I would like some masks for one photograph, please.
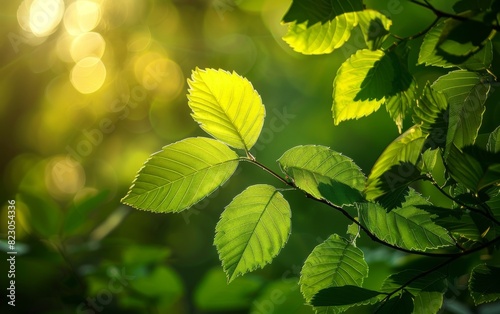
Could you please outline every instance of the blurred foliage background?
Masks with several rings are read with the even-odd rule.
[[[345,47],[330,55],[306,57],[293,52],[281,39],[287,28],[279,22],[290,4],[290,0],[132,0],[115,1],[94,0],[26,0],[4,2],[0,21],[0,105],[1,235],[7,235],[7,200],[16,199],[16,309],[1,303],[3,313],[313,313],[304,303],[296,283],[303,261],[315,246],[333,232],[344,234],[348,222],[329,208],[307,201],[303,195],[293,192],[287,195],[293,210],[292,234],[285,248],[272,264],[227,285],[213,243],[215,225],[224,207],[234,196],[253,183],[280,184],[275,179],[248,164],[243,164],[228,184],[193,208],[180,214],[161,215],[134,210],[120,204],[137,171],[150,154],[167,144],[192,136],[206,136],[191,118],[186,98],[187,80],[196,67],[222,68],[247,77],[261,95],[267,111],[266,122],[260,139],[252,151],[260,161],[278,171],[275,161],[286,149],[303,144],[325,145],[350,157],[367,173],[383,149],[398,135],[396,127],[384,110],[364,119],[334,127],[330,110],[333,78],[339,65],[361,44],[360,36],[354,36]],[[376,7],[394,19],[393,27],[402,37],[424,30],[433,17],[429,12],[403,1],[367,1],[367,5]],[[358,243],[365,248],[371,271],[367,284],[376,287],[400,259],[398,254],[374,247],[363,235]],[[443,70],[423,71],[411,64],[420,84],[441,75]],[[494,115],[485,117],[484,129],[488,132],[495,124]],[[8,266],[4,257],[0,262],[2,272],[7,272]],[[6,274],[1,274],[2,288],[7,286]],[[6,236],[2,236],[2,250],[7,251]]]

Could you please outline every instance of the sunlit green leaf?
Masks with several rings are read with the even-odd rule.
[[[239,158],[237,154],[221,142],[211,139],[201,138],[189,138],[166,146],[160,151],[152,155],[139,171],[127,195],[122,199],[123,203],[139,209],[150,210],[156,212],[178,212],[188,208],[210,194],[231,177],[237,167]]]
[[[454,242],[446,229],[438,225],[432,221],[433,216],[427,212],[417,207],[426,204],[425,198],[414,192],[410,192],[402,206],[394,209],[389,212],[384,208],[374,203],[363,203],[358,205],[361,223],[380,239],[386,242],[399,247],[412,250],[424,251],[428,249],[435,249],[440,247],[453,246]]]
[[[349,158],[324,146],[309,145],[307,146],[298,146],[291,149],[284,153],[278,161],[282,169],[295,183],[300,188],[315,197],[321,199],[327,199],[336,204],[350,204],[361,199],[361,193],[365,184],[365,178],[359,167]]]
[[[188,103],[193,112],[192,117],[199,123],[201,128],[214,137],[235,148],[249,150],[256,142],[259,136],[264,122],[265,108],[259,95],[250,82],[236,73],[231,73],[223,70],[205,69],[207,70],[195,69],[189,81]]]
[[[198,309],[205,311],[224,311],[245,309],[249,307],[256,293],[262,286],[263,282],[257,277],[247,276],[238,278],[228,285],[226,276],[220,267],[218,267],[208,271],[197,285],[194,294],[194,301]]]
[[[500,152],[500,126],[499,126],[491,133],[488,139],[487,146],[487,150],[494,153]]]
[[[449,115],[448,128],[446,140],[446,151],[445,155],[446,157],[453,142],[459,149],[464,146],[473,144],[476,138],[482,122],[482,117],[485,110],[484,104],[488,96],[490,85],[481,82],[481,77],[477,73],[464,70],[459,70],[448,73],[436,80],[432,86],[436,90],[442,92],[447,97],[449,105]]]
[[[343,286],[335,287],[331,287],[324,289],[320,291],[315,295],[311,301],[312,305],[317,307],[322,306],[331,306],[354,305],[362,305],[377,302],[377,296],[383,296],[380,292],[367,289],[358,286],[346,285]]]
[[[420,291],[414,298],[414,305],[413,314],[419,314],[438,313],[441,308],[442,308],[444,299],[444,292],[436,292]]]
[[[389,59],[384,57],[384,52],[380,50],[373,51],[365,49],[366,50],[359,50],[342,64],[338,71],[333,84],[333,104],[332,109],[334,121],[336,125],[343,121],[351,119],[357,119],[368,115],[378,110],[385,101],[385,97],[392,88],[391,84],[394,76],[394,70]]]
[[[384,194],[395,191],[400,187],[406,186],[420,176],[420,172],[415,166],[419,158],[425,140],[425,136],[422,132],[421,128],[417,125],[409,129],[390,144],[387,147],[375,163],[368,178],[365,192],[367,200],[372,200],[376,199]]]
[[[389,34],[389,29],[393,22],[383,14],[377,11],[373,10],[364,10],[359,12],[358,11],[359,24],[365,39],[367,46],[372,50],[376,50],[380,48],[382,44]]]
[[[311,301],[314,295],[324,288],[346,286],[344,285],[360,286],[368,273],[368,266],[365,261],[363,256],[363,252],[346,240],[337,235],[332,235],[320,245],[316,246],[306,260],[302,269],[300,281],[301,291],[307,302]],[[350,306],[341,306],[339,307],[316,307],[317,313],[336,313]]]
[[[263,266],[270,262],[277,255],[288,239],[291,227],[291,211],[287,201],[283,197],[274,187],[267,185],[253,185],[234,198],[224,211],[216,227],[215,244],[224,269],[230,282],[238,276]]]
[[[358,21],[356,12],[351,12],[336,16],[334,19],[324,22],[318,22],[312,25],[306,21],[302,23],[292,22],[288,24],[288,30],[283,39],[294,51],[308,55],[327,54],[339,48],[350,38],[352,29],[357,25]]]
[[[476,305],[496,301],[500,299],[500,285],[497,284],[500,280],[500,267],[491,266],[491,265],[482,264],[475,267],[472,272],[469,281],[469,289]]]
[[[430,150],[432,149],[427,149],[426,151],[422,153],[419,165],[419,169],[423,172],[431,173],[434,168],[439,154],[440,153],[438,149]]]
[[[393,297],[386,301],[382,301],[377,309],[377,313],[385,314],[404,313],[413,313],[414,306],[413,303],[413,299],[412,295],[408,292],[403,290],[403,292]]]

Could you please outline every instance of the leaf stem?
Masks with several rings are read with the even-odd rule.
[[[483,249],[491,245],[500,240],[500,236],[490,241],[470,250],[459,253],[453,256],[441,263],[419,274],[412,278],[396,289],[388,294],[381,302],[384,303],[388,301],[393,295],[402,290],[417,280],[426,276],[451,263],[461,257],[474,253]],[[379,307],[377,311],[381,308]]]
[[[465,208],[473,212],[483,216],[488,219],[494,222],[495,224],[500,225],[500,221],[499,221],[493,216],[489,213],[473,207],[458,200],[452,196],[447,193],[436,181],[432,175],[433,174],[427,173],[427,177],[431,184],[437,188],[439,192],[452,201]]]
[[[369,236],[371,240],[380,244],[396,250],[411,254],[420,255],[430,257],[437,257],[450,258],[463,256],[477,251],[488,246],[497,241],[500,240],[500,236],[489,242],[484,243],[476,248],[465,251],[450,253],[438,253],[418,251],[402,248],[386,242],[379,238],[352,216],[342,207],[333,203],[326,199],[322,198],[317,198],[296,186],[293,181],[289,181],[282,177],[271,169],[266,166],[255,159],[251,159],[247,157],[240,157],[240,160],[246,161],[251,163],[266,171],[286,185],[292,187],[293,189],[302,191],[306,197],[326,205],[335,209],[345,216],[349,220],[354,223]]]
[[[460,21],[476,21],[465,16],[450,13],[443,11],[440,10],[433,6],[429,1],[425,0],[423,0],[424,2],[423,4],[422,2],[415,0],[410,0],[410,2],[430,10],[435,14],[438,19],[443,17],[448,18],[449,18]],[[494,30],[500,30],[500,25],[488,25]]]

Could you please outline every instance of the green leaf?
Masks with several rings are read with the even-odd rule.
[[[66,234],[77,234],[81,229],[84,224],[90,222],[89,214],[99,206],[103,204],[109,194],[108,191],[101,191],[93,195],[89,196],[81,200],[75,202],[68,210],[65,217],[64,221],[63,232]]]
[[[259,95],[250,82],[236,73],[232,73],[222,70],[207,69],[203,70],[197,68],[192,73],[191,79],[187,81],[189,85],[188,103],[193,112],[193,119],[199,123],[201,128],[214,137],[235,148],[249,151],[256,142],[260,134],[264,122],[265,108]]]
[[[430,173],[434,169],[439,153],[440,153],[438,149],[430,150],[432,149],[427,149],[421,156],[420,163],[418,168],[423,172]]]
[[[475,267],[472,271],[471,276],[469,280],[469,289],[476,305],[496,301],[500,299],[500,285],[497,284],[500,280],[500,267],[498,267],[482,264]]]
[[[433,83],[432,87],[438,91],[442,92],[447,97],[449,105],[449,118],[447,135],[446,140],[446,150],[445,157],[446,157],[453,142],[459,149],[464,146],[473,144],[476,138],[482,122],[482,117],[485,110],[484,104],[487,98],[491,85],[483,83],[481,77],[477,73],[464,70],[458,70],[449,73],[441,77]]]
[[[139,209],[148,210],[156,212],[179,212],[195,204],[210,194],[231,177],[237,167],[239,159],[238,155],[221,142],[212,139],[197,137],[199,138],[189,138],[166,146],[160,151],[152,155],[139,171],[127,195],[122,199],[123,203]]]
[[[432,292],[422,291],[414,297],[414,305],[413,314],[419,314],[438,313],[443,305],[444,300],[444,296],[443,292]]]
[[[491,133],[488,139],[487,146],[487,150],[494,153],[500,152],[500,126],[499,126]]]
[[[394,75],[394,70],[389,59],[384,57],[384,52],[380,50],[373,51],[365,49],[359,50],[342,64],[338,71],[333,84],[333,104],[332,108],[334,123],[337,125],[343,121],[351,119],[358,119],[362,117],[367,116],[378,110],[385,101],[385,95],[389,93]]]
[[[365,190],[365,195],[368,200],[374,200],[387,193],[397,191],[399,187],[405,187],[410,183],[420,176],[420,172],[415,166],[419,158],[425,140],[425,136],[420,127],[417,125],[409,129],[390,144],[387,147],[375,163],[368,178]]]
[[[301,277],[299,282],[301,290],[307,302],[311,302],[313,296],[321,290],[331,287],[338,287],[347,285],[360,286],[368,273],[368,266],[364,259],[363,252],[346,240],[334,234],[321,244],[315,247],[311,253],[307,258],[301,271]],[[319,307],[316,311],[327,313],[336,313],[343,309],[348,308],[348,306],[343,306],[339,307]]]
[[[406,313],[413,313],[414,306],[413,303],[413,297],[408,291],[404,291],[400,294],[398,294],[387,301],[383,302],[380,302],[380,306],[375,313],[383,314]]]
[[[359,25],[361,29],[365,39],[366,43],[370,50],[375,50],[379,49],[384,41],[389,35],[389,29],[393,22],[383,14],[377,11],[373,10],[364,10],[357,13],[359,20]]]
[[[238,278],[228,285],[226,276],[219,266],[208,271],[197,285],[194,294],[194,302],[197,308],[203,311],[210,311],[219,312],[224,311],[246,309],[251,305],[255,295],[262,286],[263,282],[256,277],[249,276]]]
[[[461,152],[456,146],[452,146],[447,161],[447,167],[453,179],[462,184],[475,193],[476,193],[483,189],[500,182],[500,153],[492,153],[481,149],[475,146],[470,146],[464,147]]]
[[[151,271],[148,275],[137,278],[130,281],[130,287],[138,293],[154,301],[154,303],[159,307],[164,307],[168,308],[174,304],[182,296],[184,289],[182,281],[177,273],[169,267],[163,266],[158,266]]]
[[[25,227],[29,232],[33,232],[43,239],[48,239],[59,234],[61,228],[63,216],[62,217],[63,212],[57,203],[51,198],[49,196],[32,194],[25,190],[23,193],[18,194],[17,198],[26,206],[19,205],[18,208],[23,217],[22,224],[27,223]]]
[[[358,204],[358,208],[360,217],[360,222],[380,239],[390,244],[409,250],[425,251],[429,249],[435,249],[454,245],[454,241],[449,235],[446,229],[434,223],[432,219],[434,216],[423,210],[417,207],[430,204],[421,196],[418,193],[410,191],[403,204],[399,207],[394,209],[389,212],[384,208],[374,203],[366,203]]]
[[[480,70],[488,68],[491,63],[492,56],[491,45],[488,39],[491,35],[491,27],[480,22],[470,20],[468,21],[459,21],[452,19],[445,19],[434,26],[426,34],[423,40],[419,53],[418,64],[432,65],[446,68],[455,67],[459,67],[474,70]]]
[[[397,48],[387,54],[391,61],[394,72],[394,77],[391,83],[392,89],[388,95],[386,95],[386,110],[397,125],[399,133],[402,133],[403,121],[408,110],[412,107],[415,102],[416,96],[416,90],[417,84],[413,77],[410,73],[407,66],[408,54],[409,52],[403,45],[401,49]],[[404,51],[399,51],[404,49]]]
[[[415,295],[423,291],[432,292],[444,292],[446,289],[445,281],[446,275],[439,272],[433,272],[432,275],[422,277],[415,280],[414,279],[423,273],[419,270],[409,269],[401,272],[390,275],[384,282],[381,289],[382,292],[390,293],[394,290],[399,288],[403,285],[407,284],[411,279],[413,281],[405,287],[406,290]]]
[[[323,23],[319,22],[312,24],[308,22],[299,23],[294,21],[288,24],[288,29],[283,39],[294,51],[307,55],[327,54],[339,48],[350,38],[352,29],[357,25],[358,21],[357,14],[353,12],[343,14],[339,15],[334,18]]]
[[[448,131],[448,102],[444,94],[435,90],[427,83],[421,97],[417,100],[417,104],[413,109],[413,121],[415,124],[419,124],[423,132],[428,135],[426,141],[426,147],[430,147],[431,149],[440,148],[445,148],[447,129]]]
[[[350,12],[360,11],[363,10],[363,0],[357,0],[335,1],[327,0],[293,0],[289,9],[283,18],[283,22],[288,23],[296,21],[296,22],[300,23],[308,21],[310,25],[331,20],[337,16]]]
[[[372,299],[378,296],[381,296],[381,292],[371,290],[356,286],[348,285],[344,286],[336,287],[330,287],[322,290],[315,294],[311,301],[311,304],[316,307],[321,306],[331,306],[354,305],[360,305],[372,303]]]
[[[326,199],[336,204],[349,204],[361,200],[361,193],[365,184],[365,178],[359,167],[349,158],[324,146],[309,145],[305,146],[297,146],[285,152],[278,162],[284,173],[290,177],[299,188],[319,199]]]
[[[472,71],[479,71],[484,70],[490,68],[493,58],[493,45],[491,41],[492,40],[488,40],[481,49],[470,57],[463,63],[460,66],[461,68]]]
[[[216,227],[215,243],[224,270],[230,282],[238,276],[263,266],[268,263],[277,255],[288,239],[291,227],[291,211],[288,203],[274,187],[264,184],[251,186],[234,198],[224,211]]]

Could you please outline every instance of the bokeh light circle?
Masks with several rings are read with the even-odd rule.
[[[71,72],[70,80],[73,86],[81,93],[85,94],[89,94],[94,92],[100,89],[104,83],[106,76],[106,68],[100,58],[94,57],[87,57],[77,62]]]

